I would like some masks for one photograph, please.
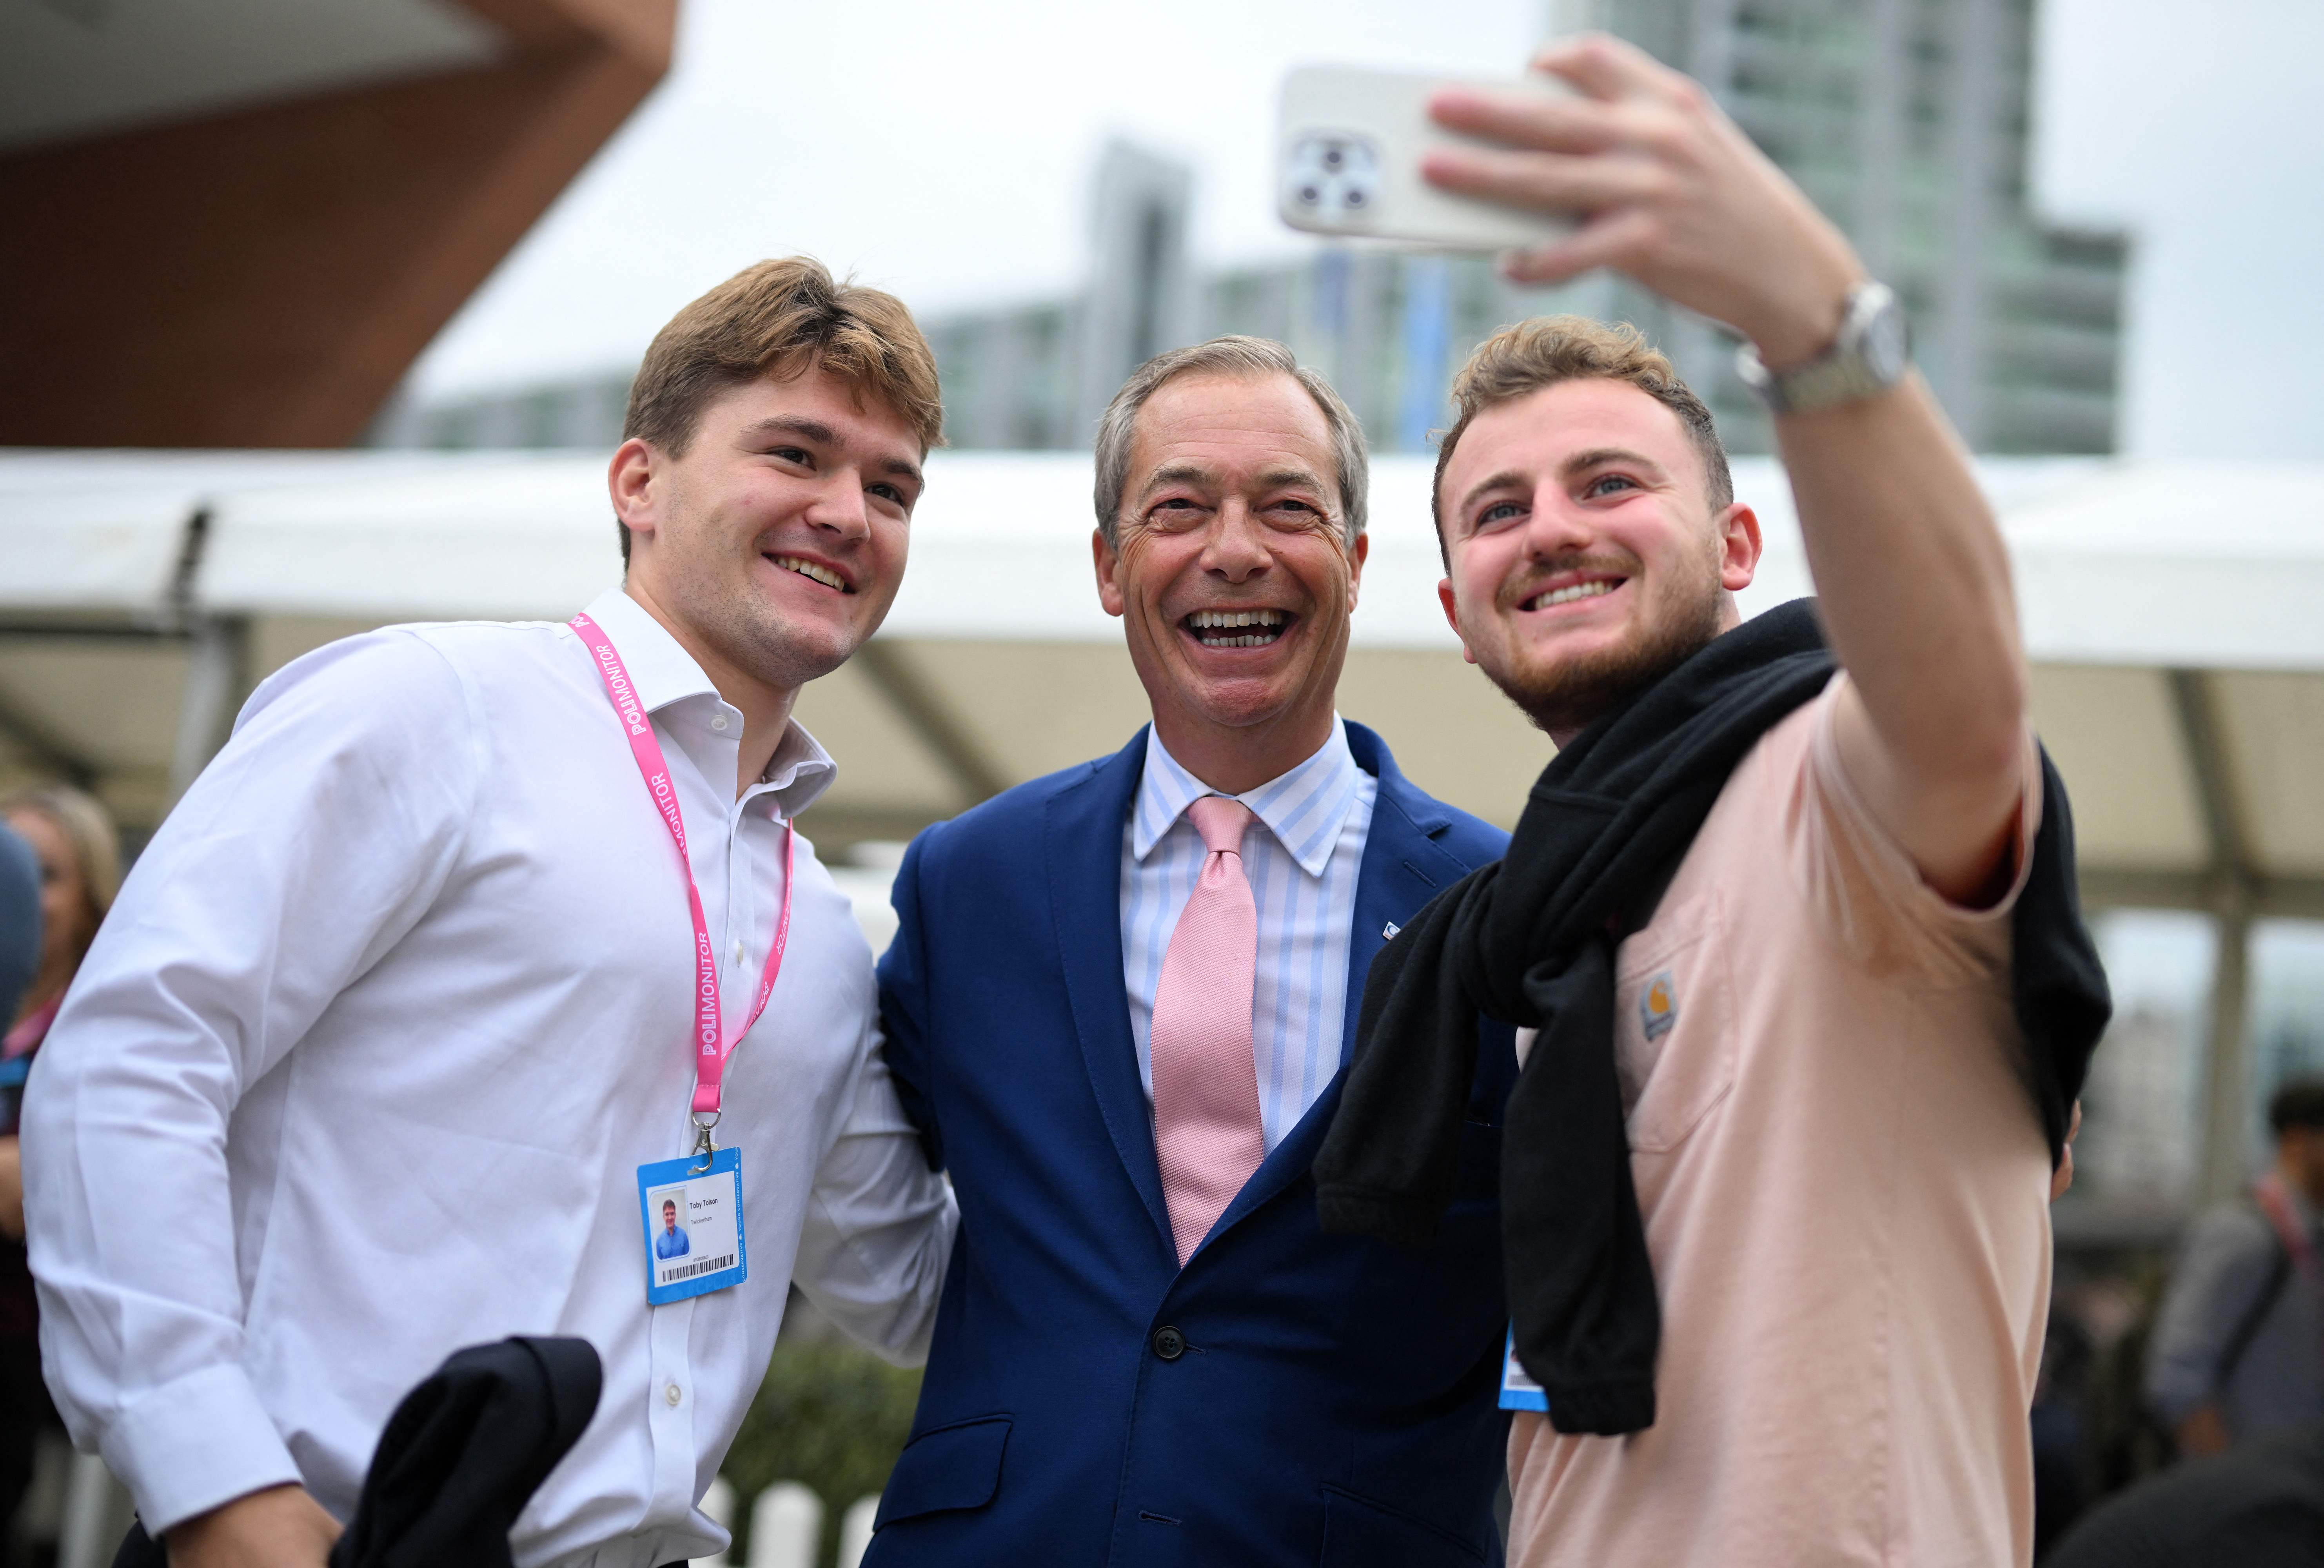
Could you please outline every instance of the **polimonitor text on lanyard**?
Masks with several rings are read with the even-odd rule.
[[[724,1071],[734,1047],[762,1014],[779,976],[787,946],[795,879],[795,828],[785,821],[784,882],[776,929],[752,1010],[740,1027],[729,1032],[724,1025],[715,952],[692,869],[677,793],[661,746],[613,641],[585,613],[569,623],[588,650],[623,729],[641,776],[673,843],[686,884],[696,945],[695,1022],[692,1041],[696,1079],[690,1109],[697,1140],[692,1156],[640,1167],[639,1185],[645,1231],[649,1302],[657,1305],[702,1295],[741,1282],[747,1274],[738,1149],[715,1150],[712,1132],[718,1122]]]

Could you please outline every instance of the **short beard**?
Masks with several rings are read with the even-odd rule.
[[[1575,735],[1653,686],[1720,636],[1724,602],[1715,576],[1703,592],[1685,594],[1664,613],[1649,616],[1636,643],[1564,661],[1544,672],[1485,670],[1489,678],[1540,730],[1552,734]]]
[[[762,605],[744,593],[724,593],[714,588],[698,588],[684,601],[683,609],[694,632],[729,664],[774,689],[794,691],[837,669],[853,651],[853,648],[835,658],[799,649]]]

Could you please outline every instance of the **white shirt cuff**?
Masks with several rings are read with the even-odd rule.
[[[102,1458],[131,1491],[148,1533],[156,1538],[175,1525],[256,1490],[302,1480],[292,1457],[244,1371],[239,1366],[213,1366],[163,1385],[126,1407],[99,1439]]]

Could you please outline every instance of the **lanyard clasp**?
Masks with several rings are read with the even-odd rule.
[[[720,1119],[720,1113],[713,1111],[706,1120],[701,1112],[692,1113],[691,1120],[697,1134],[692,1153],[698,1158],[699,1163],[690,1168],[689,1174],[702,1174],[710,1171],[715,1152],[713,1130]]]

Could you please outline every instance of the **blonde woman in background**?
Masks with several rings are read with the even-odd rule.
[[[40,863],[42,945],[39,966],[0,1042],[0,1528],[14,1515],[29,1479],[38,1431],[57,1422],[40,1370],[37,1305],[24,1244],[23,1192],[17,1121],[25,1074],[120,884],[119,835],[106,810],[90,796],[67,786],[49,786],[23,790],[0,799],[0,818],[33,849]]]

